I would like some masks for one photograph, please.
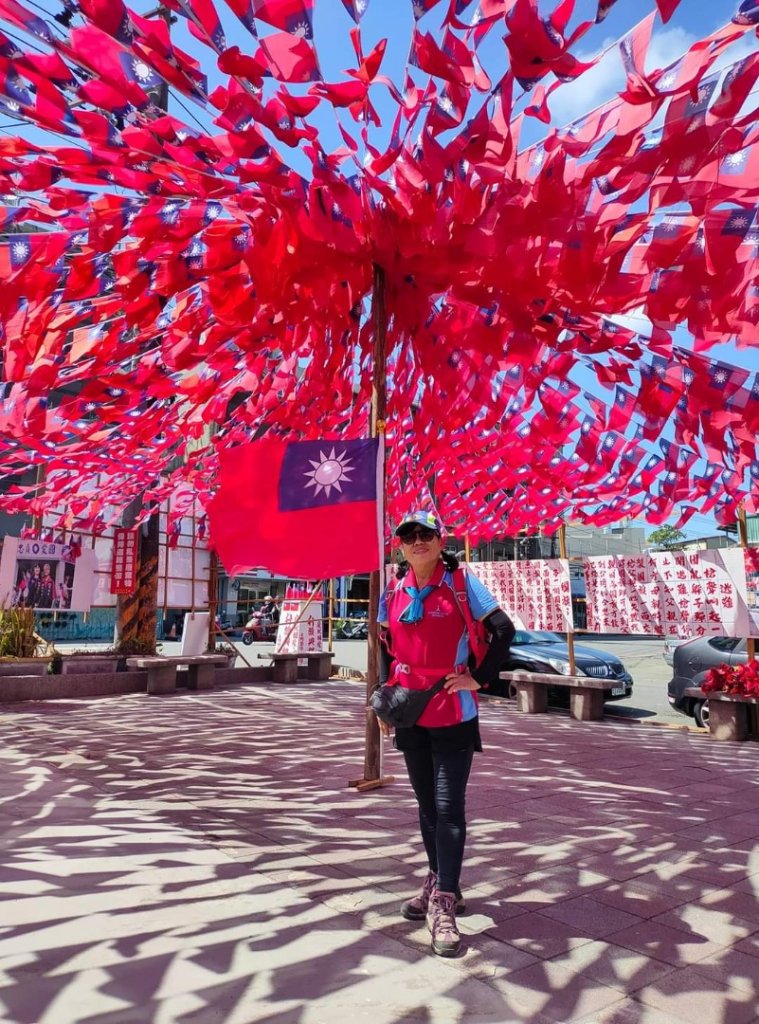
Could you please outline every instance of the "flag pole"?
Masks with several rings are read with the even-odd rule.
[[[575,660],[574,639],[574,633],[567,631],[566,635],[567,637],[568,654],[570,675],[574,675],[576,670]],[[559,528],[559,536],[560,556],[562,560],[567,560],[566,535],[566,525],[562,522]]]
[[[737,514],[737,520],[739,543],[742,549],[748,548],[748,531],[745,507],[741,504],[738,509]],[[747,656],[748,660],[752,661],[756,659],[756,643],[753,637],[746,637]]]
[[[745,506],[741,502],[737,511],[737,522],[739,543],[744,552],[748,545],[748,530]],[[754,736],[759,735],[759,707],[749,704],[748,709],[750,733]],[[756,661],[756,642],[754,637],[746,637],[746,646],[747,659],[749,663]]]
[[[363,779],[349,781],[349,785],[359,791],[377,788],[393,781],[393,777],[382,777],[382,744],[378,720],[368,706],[371,695],[379,683],[379,666],[380,648],[378,614],[378,607],[383,588],[384,557],[380,556],[381,565],[369,575],[368,650],[366,692],[366,703],[367,707],[365,729],[364,768]],[[386,341],[387,325],[386,302],[386,281],[384,269],[375,262],[373,270],[372,318],[374,331],[372,399],[370,421],[370,437],[375,438],[384,438],[386,413]],[[379,478],[381,482],[381,496],[384,509],[385,475],[385,460],[384,445],[380,444],[381,464]],[[384,515],[381,527],[383,533],[380,551],[384,552]]]

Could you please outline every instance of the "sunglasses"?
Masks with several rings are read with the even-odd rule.
[[[438,536],[436,531],[425,527],[420,527],[411,529],[400,531],[398,535],[402,543],[407,544],[413,543],[417,538],[423,542],[429,542]]]

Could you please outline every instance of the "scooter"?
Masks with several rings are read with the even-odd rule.
[[[272,619],[261,612],[254,612],[246,624],[242,634],[242,641],[247,647],[257,641],[272,640],[276,637],[277,626]]]
[[[364,621],[347,623],[343,628],[336,633],[336,639],[355,640],[364,640],[368,639],[368,623]]]

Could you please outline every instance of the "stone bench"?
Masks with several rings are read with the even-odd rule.
[[[281,683],[292,683],[298,681],[298,663],[299,659],[305,659],[307,663],[306,677],[313,681],[325,680],[329,678],[332,671],[332,661],[334,652],[315,652],[258,654],[258,658],[272,661],[272,677],[274,682]]]
[[[204,654],[193,656],[138,656],[126,658],[127,668],[148,671],[147,694],[163,694],[176,692],[178,666],[187,666],[189,687],[196,690],[212,689],[216,666],[227,666],[227,656],[223,654]]]
[[[569,689],[570,715],[573,719],[580,721],[594,721],[603,719],[604,690],[609,687],[609,680],[592,678],[583,676],[570,676],[547,673],[535,673],[522,670],[500,672],[500,678],[513,684],[517,692],[516,700],[518,711],[530,714],[547,712],[548,689],[560,687]]]
[[[716,740],[743,741],[753,735],[749,714],[751,707],[759,705],[759,698],[737,695],[725,694],[718,691],[706,693],[699,687],[688,687],[683,691],[685,696],[695,699],[708,701],[709,711],[708,723],[710,733]]]

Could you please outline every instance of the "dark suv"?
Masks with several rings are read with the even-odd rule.
[[[747,647],[745,639],[731,637],[714,636],[690,639],[673,650],[673,677],[668,686],[668,700],[672,707],[683,714],[694,718],[697,725],[705,728],[708,724],[708,704],[705,700],[691,698],[684,696],[684,689],[691,687],[700,687],[705,678],[708,670],[723,664],[737,665],[747,663]]]

